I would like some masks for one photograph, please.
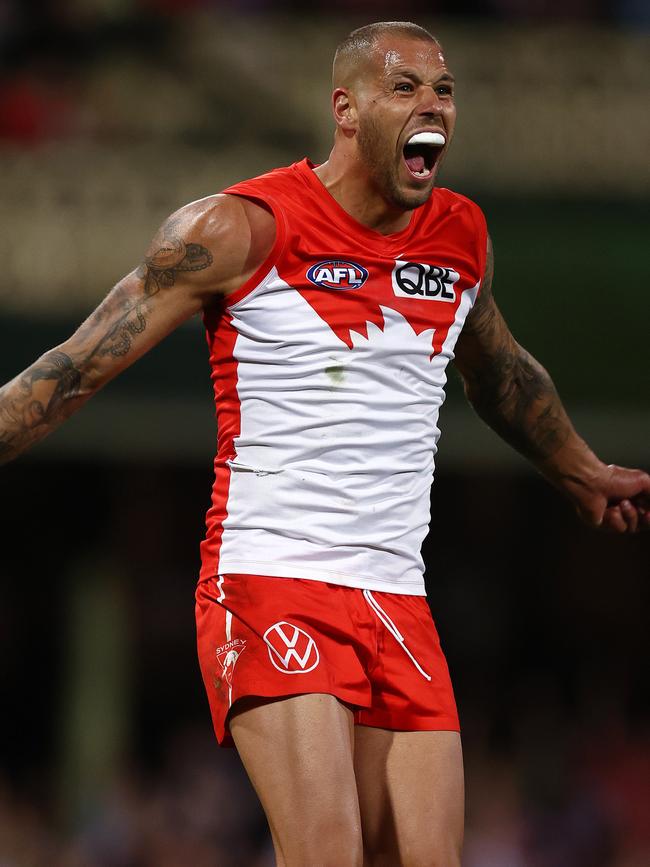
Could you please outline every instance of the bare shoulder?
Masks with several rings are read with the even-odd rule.
[[[224,290],[228,293],[232,292],[249,279],[266,260],[271,253],[276,237],[275,218],[270,210],[247,198],[221,194],[219,198],[219,208],[227,209],[238,237],[240,246],[237,252],[237,260],[232,263],[234,267],[233,280]]]
[[[145,256],[140,272],[156,276],[165,271],[181,271],[208,295],[231,293],[250,277],[267,258],[274,244],[276,232],[274,218],[271,212],[262,206],[242,197],[223,194],[216,194],[191,202],[169,216],[156,234]]]

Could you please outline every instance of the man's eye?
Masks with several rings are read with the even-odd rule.
[[[395,90],[401,92],[413,92],[414,88],[412,84],[404,82],[406,83],[400,83],[396,85]]]
[[[438,85],[435,89],[438,94],[444,96],[453,96],[453,91],[450,85]]]

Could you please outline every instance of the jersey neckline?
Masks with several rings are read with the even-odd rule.
[[[318,166],[308,158],[304,159],[294,164],[294,168],[307,184],[318,196],[324,207],[330,214],[333,220],[344,223],[355,233],[364,235],[367,239],[382,247],[397,245],[402,246],[414,232],[420,221],[420,217],[427,204],[432,201],[435,191],[435,187],[428,201],[414,210],[411,219],[406,227],[398,232],[385,235],[363,224],[350,215],[334,198],[313,170]]]

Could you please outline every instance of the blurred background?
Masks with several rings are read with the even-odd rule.
[[[122,274],[134,268],[163,217],[184,203],[305,155],[322,162],[330,149],[329,70],[333,48],[352,28],[374,20],[408,17],[439,34],[458,82],[458,134],[440,182],[476,199],[487,214],[496,251],[495,292],[517,338],[549,367],[578,427],[606,461],[650,467],[649,283],[650,5],[644,0],[496,0],[294,3],[238,0],[0,0],[0,379],[9,379],[47,348],[63,340]],[[29,455],[2,470],[2,553],[0,559],[0,866],[9,867],[269,867],[273,862],[265,822],[234,751],[217,750],[195,656],[193,601],[204,515],[209,502],[215,432],[205,339],[198,319],[186,324]],[[650,862],[650,754],[647,603],[650,572],[650,540],[601,537],[580,526],[568,505],[471,415],[452,371],[433,498],[432,530],[425,549],[429,597],[452,671],[464,730],[468,789],[465,867],[646,867]]]

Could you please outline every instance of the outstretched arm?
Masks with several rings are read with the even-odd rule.
[[[466,322],[456,347],[456,363],[463,377],[467,396],[480,417],[506,441],[531,461],[547,479],[572,500],[582,518],[589,524],[619,532],[631,532],[650,528],[650,476],[640,470],[628,469],[602,463],[575,431],[547,371],[524,349],[516,342],[496,305],[492,292],[493,260],[492,245],[489,241],[485,274],[478,299]]]
[[[140,267],[122,279],[68,340],[47,352],[24,371],[0,389],[0,463],[8,462],[50,433],[109,381],[143,355],[181,323],[213,301],[216,296],[231,292],[252,273],[266,256],[273,242],[274,228],[271,215],[248,202],[228,196],[212,196],[186,206],[167,219],[153,241]]]

